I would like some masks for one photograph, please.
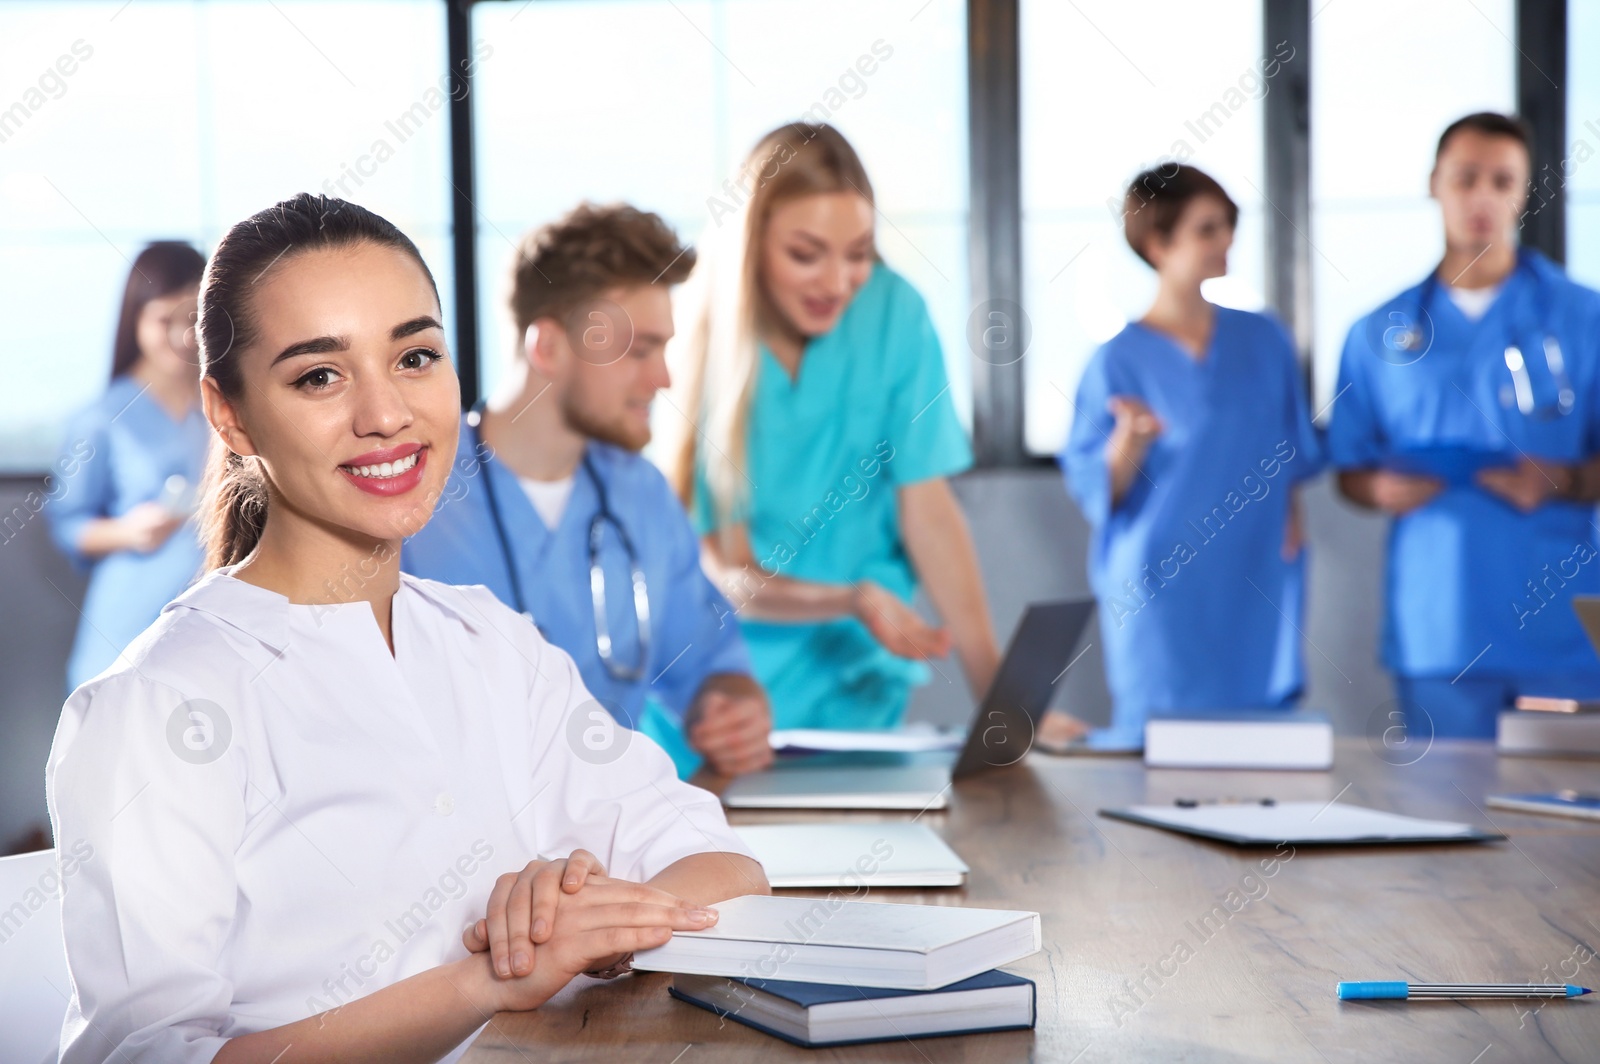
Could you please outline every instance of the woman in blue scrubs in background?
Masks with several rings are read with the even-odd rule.
[[[689,302],[677,343],[683,417],[664,418],[668,429],[683,430],[672,479],[701,533],[706,563],[735,608],[758,677],[771,697],[774,727],[879,728],[899,724],[912,687],[928,675],[922,661],[944,656],[953,645],[975,697],[985,694],[996,670],[998,654],[970,533],[947,478],[971,465],[971,451],[950,399],[942,351],[922,296],[875,254],[872,186],[853,147],[830,126],[794,123],[763,136],[738,179],[742,195],[712,229],[685,292]],[[909,605],[920,581],[946,628],[928,624]]]
[[[1113,729],[1137,739],[1150,713],[1287,707],[1304,685],[1298,630],[1306,559],[1296,487],[1321,468],[1320,449],[1307,414],[1294,347],[1281,325],[1267,316],[1212,305],[1201,294],[1202,281],[1225,275],[1239,209],[1214,180],[1194,167],[1174,163],[1139,174],[1124,196],[1124,225],[1129,245],[1158,272],[1159,290],[1151,309],[1096,352],[1078,384],[1073,425],[1061,459],[1068,489],[1093,528],[1088,568],[1099,606],[1107,674],[1113,697]]]
[[[111,665],[129,642],[153,622],[165,604],[182,592],[197,574],[202,556],[190,514],[209,442],[209,430],[199,406],[199,373],[193,328],[198,288],[205,262],[200,252],[181,242],[155,242],[146,247],[135,260],[127,280],[114,342],[110,385],[100,397],[70,419],[57,468],[76,470],[55,487],[62,492],[46,509],[56,543],[90,578],[69,663],[67,681],[69,691]]]
[[[1600,541],[1594,519],[1600,484],[1600,294],[1570,281],[1557,265],[1516,243],[1531,173],[1531,137],[1521,121],[1483,112],[1451,123],[1438,142],[1429,191],[1439,204],[1445,239],[1444,258],[1427,279],[1379,307],[1350,329],[1328,433],[1342,494],[1359,505],[1391,515],[1382,657],[1394,678],[1409,731],[1417,737],[1494,737],[1497,713],[1521,695],[1600,698],[1600,665],[1572,610],[1573,595],[1600,593]]]

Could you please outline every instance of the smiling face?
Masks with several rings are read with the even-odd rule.
[[[1449,135],[1430,179],[1430,192],[1440,205],[1448,247],[1478,253],[1495,244],[1512,244],[1526,202],[1530,171],[1529,152],[1516,137],[1463,129]]]
[[[873,265],[874,214],[872,205],[859,192],[845,192],[804,195],[776,206],[767,217],[760,241],[760,283],[768,304],[786,326],[803,337],[819,336],[833,329],[856,293],[867,281]]]
[[[609,290],[574,313],[564,325],[545,318],[534,335],[534,367],[553,382],[564,420],[573,431],[634,451],[642,450],[651,440],[650,413],[655,394],[671,385],[664,351],[674,332],[670,292],[664,284],[647,284]]]
[[[1226,203],[1215,195],[1199,195],[1188,202],[1169,235],[1157,234],[1146,243],[1148,258],[1164,278],[1197,285],[1204,280],[1224,276],[1227,271],[1227,255],[1233,241],[1234,230]]]
[[[258,456],[272,488],[269,520],[302,519],[343,534],[389,541],[414,533],[425,524],[448,476],[458,439],[459,385],[447,352],[437,299],[422,268],[404,251],[365,242],[349,247],[303,251],[278,263],[251,291],[249,307],[257,331],[248,348],[225,355],[240,359],[241,394],[224,398],[214,378],[206,379],[205,402],[208,419],[237,454]]]

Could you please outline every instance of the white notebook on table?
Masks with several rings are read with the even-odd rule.
[[[752,850],[774,889],[849,887],[937,887],[962,885],[969,869],[965,862],[926,824],[891,822],[887,823],[824,823],[738,826],[733,829]]]
[[[1144,757],[1147,767],[1196,768],[1324,770],[1333,767],[1334,733],[1327,715],[1314,711],[1257,710],[1218,712],[1204,715],[1151,717],[1145,724]]]

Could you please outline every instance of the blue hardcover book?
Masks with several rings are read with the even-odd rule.
[[[995,969],[936,990],[917,991],[713,976],[677,975],[669,992],[672,996],[788,1042],[808,1049],[922,1037],[1032,1029],[1036,1021],[1036,986],[1031,980]]]
[[[1489,795],[1485,800],[1488,806],[1525,812],[1558,815],[1600,820],[1600,794],[1585,794],[1569,790],[1547,793],[1528,793]]]

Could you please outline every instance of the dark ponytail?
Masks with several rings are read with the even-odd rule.
[[[254,343],[258,330],[249,297],[254,285],[266,273],[306,251],[372,244],[405,252],[417,262],[437,296],[437,285],[415,245],[393,224],[363,207],[323,195],[301,193],[233,226],[218,245],[205,269],[198,300],[201,379],[212,378],[223,396],[235,402],[245,390],[239,356]],[[267,480],[257,457],[236,455],[219,439],[214,442],[206,470],[200,519],[207,569],[236,564],[254,551],[266,524],[269,499]]]
[[[137,334],[139,321],[147,304],[154,300],[171,296],[200,283],[205,263],[205,257],[189,244],[177,241],[157,241],[146,246],[133,261],[126,283],[113,344],[113,354],[110,377],[114,380],[130,371],[142,356]]]

